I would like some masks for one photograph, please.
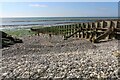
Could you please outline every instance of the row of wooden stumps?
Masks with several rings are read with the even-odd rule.
[[[87,23],[89,22],[85,23],[77,23],[65,25],[54,26],[59,29],[58,33],[64,35],[64,38],[65,40],[71,37],[82,38],[84,38],[90,40],[92,42],[99,42],[101,40],[107,40],[115,38],[117,39],[120,38],[120,20],[116,20],[112,21],[114,20],[110,20],[106,21],[105,20],[101,21],[91,22]]]

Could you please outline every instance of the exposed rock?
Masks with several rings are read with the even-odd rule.
[[[12,45],[16,43],[20,43],[24,42],[20,39],[12,36],[2,31],[0,31],[1,36],[2,35],[1,39],[2,41],[1,40],[2,44],[1,42],[2,48],[5,47],[9,47],[7,46]]]
[[[114,51],[113,54],[115,57],[120,57],[120,51]]]

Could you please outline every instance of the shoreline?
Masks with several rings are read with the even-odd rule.
[[[75,22],[77,21],[69,22],[70,21],[66,22],[58,22],[51,24],[27,24],[13,25],[0,25],[0,30],[8,28],[8,29],[13,28],[11,29],[18,28],[30,28],[35,26],[35,27],[39,26],[48,27],[52,26],[61,25],[73,24],[77,23],[90,22],[98,22],[103,20],[108,21],[116,21],[120,20],[119,18],[117,19],[99,19],[91,20],[79,21]]]
[[[36,24],[32,25],[31,24],[29,25],[10,25],[0,26],[0,30],[11,29],[22,29],[34,27],[49,27],[59,25],[61,25],[72,24],[76,22],[68,23],[70,22],[63,22],[65,23],[61,23],[51,24],[45,24],[47,25],[42,24],[42,25],[37,24],[36,26]]]

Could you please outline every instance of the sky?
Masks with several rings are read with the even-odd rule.
[[[0,0],[0,2],[119,2],[119,0]]]
[[[118,2],[1,2],[0,5],[1,6],[0,13],[0,17],[118,17]]]

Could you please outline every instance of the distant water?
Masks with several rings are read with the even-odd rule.
[[[28,17],[26,18],[2,18],[0,24],[0,29],[6,29],[19,28],[23,28],[35,26],[45,26],[60,25],[69,23],[80,22],[92,22],[96,20],[103,19],[117,19],[117,17]]]

